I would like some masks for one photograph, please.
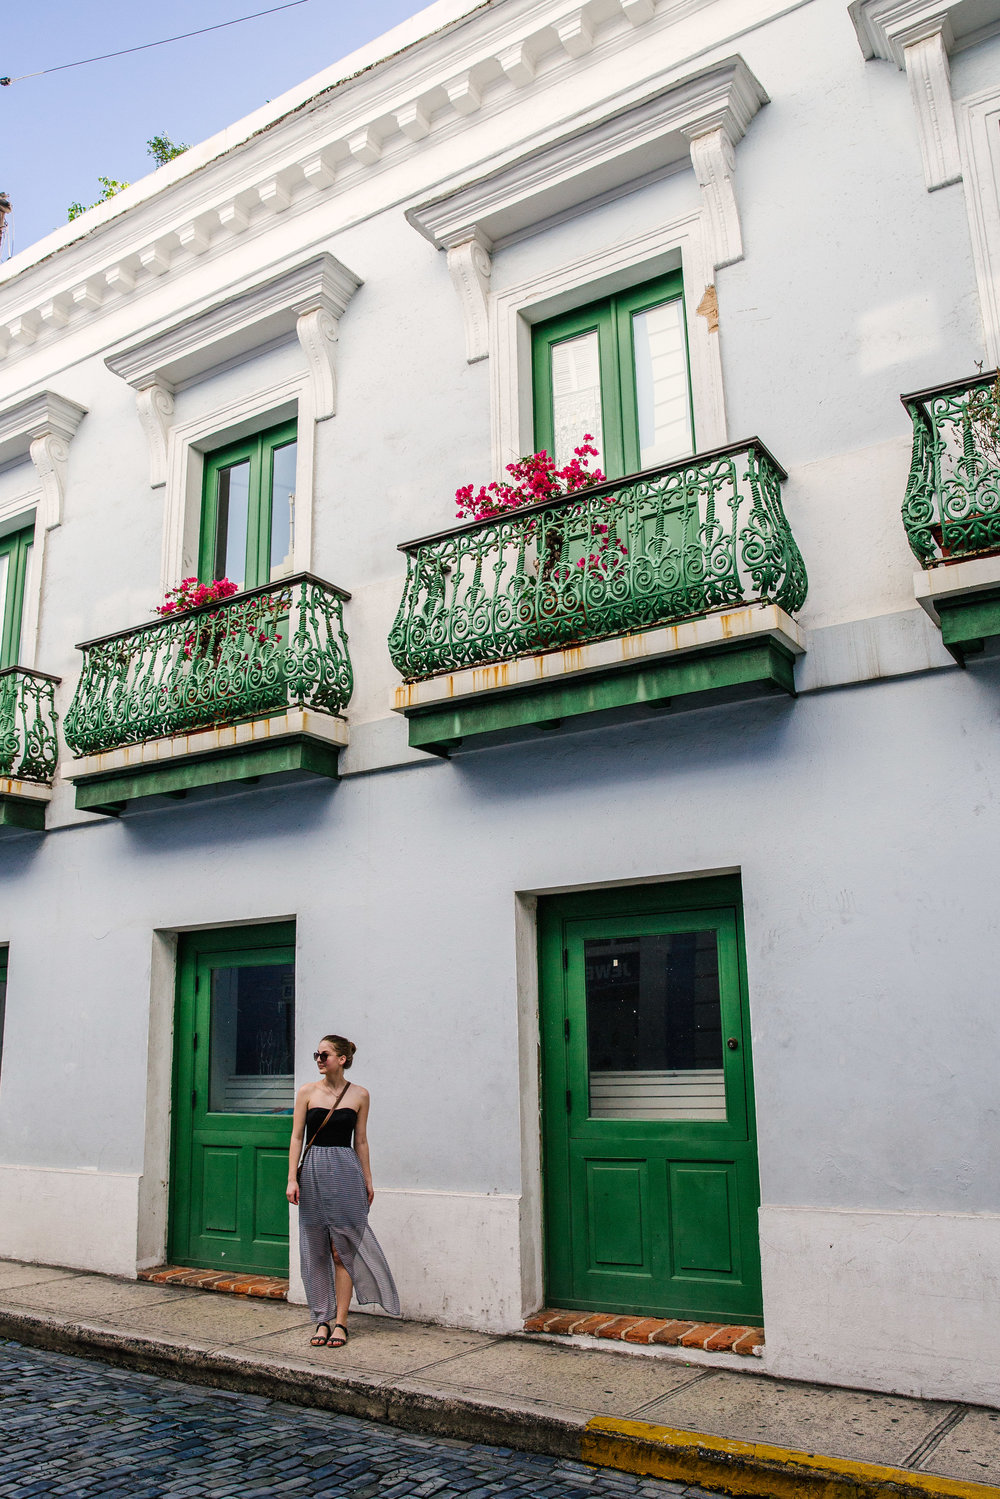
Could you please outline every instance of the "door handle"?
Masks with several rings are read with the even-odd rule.
[[[729,1037],[726,1044],[729,1050],[733,1051],[737,1050],[739,1044],[737,1038],[733,1037]]]

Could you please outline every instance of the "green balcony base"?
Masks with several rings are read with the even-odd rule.
[[[0,837],[27,832],[44,832],[45,824],[47,801],[39,799],[2,793],[0,797]]]
[[[943,643],[959,664],[965,666],[968,658],[988,659],[1000,656],[1000,589],[956,597],[935,599],[935,607],[940,620]]]
[[[772,637],[757,637],[730,646],[689,654],[674,660],[617,665],[609,670],[548,683],[527,685],[437,706],[408,711],[409,746],[441,755],[535,738],[544,733],[639,721],[648,717],[777,694],[794,695],[794,654]]]
[[[337,779],[340,745],[300,733],[266,744],[228,747],[208,755],[178,756],[174,761],[75,777],[77,809],[115,815],[122,813],[130,804],[157,796],[181,800],[191,791],[227,787],[231,790],[280,776],[285,781],[321,777]]]

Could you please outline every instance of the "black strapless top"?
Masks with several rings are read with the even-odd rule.
[[[357,1119],[357,1110],[349,1107],[338,1108],[331,1115],[325,1126],[319,1128],[328,1113],[327,1109],[316,1107],[307,1109],[306,1124],[306,1140],[311,1142],[316,1146],[351,1146]]]

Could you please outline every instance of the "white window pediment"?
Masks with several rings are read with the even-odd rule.
[[[692,75],[647,88],[643,97],[600,116],[577,122],[558,136],[470,181],[407,211],[407,219],[436,246],[447,251],[449,266],[464,309],[468,361],[487,356],[487,305],[491,252],[496,246],[587,204],[607,199],[639,181],[690,161],[698,178],[713,265],[718,268],[743,258],[742,238],[734,187],[735,147],[768,95],[738,55]]]
[[[150,447],[150,486],[165,484],[168,440],[173,415],[175,390],[194,382],[220,366],[248,356],[284,337],[296,335],[306,358],[313,397],[312,416],[317,421],[333,417],[336,407],[336,376],[335,353],[339,320],[362,280],[332,255],[326,252],[234,293],[167,327],[121,347],[105,359],[106,366],[136,390],[138,413]]]
[[[42,494],[40,517],[46,531],[61,523],[69,443],[86,413],[86,408],[51,391],[43,391],[0,413],[0,466],[30,457],[38,478]]]
[[[856,0],[848,7],[865,60],[889,60],[906,73],[916,114],[925,181],[928,192],[962,181],[962,166],[951,91],[949,53],[958,45],[974,42],[978,33],[1000,21],[1000,0]]]

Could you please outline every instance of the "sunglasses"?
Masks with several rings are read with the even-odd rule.
[[[331,1052],[320,1052],[318,1051],[313,1053],[314,1060],[320,1063],[324,1064],[333,1053]]]

